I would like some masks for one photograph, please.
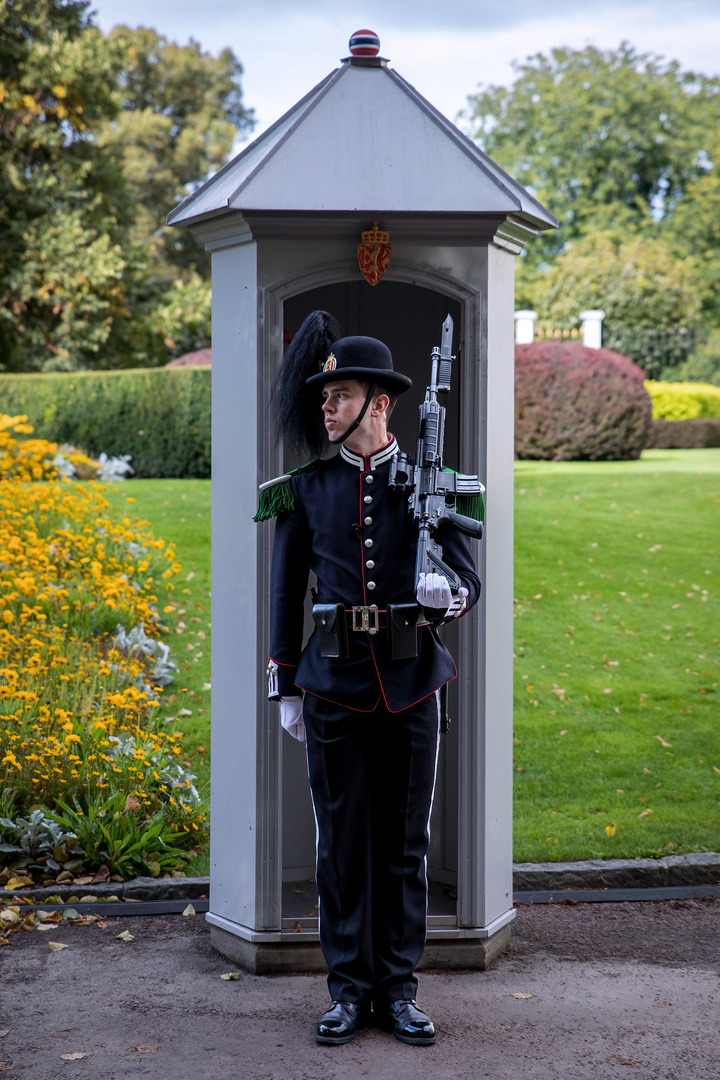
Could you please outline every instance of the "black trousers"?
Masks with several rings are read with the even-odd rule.
[[[358,713],[306,693],[304,703],[309,775],[317,826],[317,870],[321,945],[329,970],[328,984],[331,998],[366,1005],[372,1001],[381,1006],[400,999],[415,998],[417,986],[414,970],[423,952],[426,935],[427,895],[426,859],[438,747],[439,713],[436,693],[400,713],[390,713],[382,704],[372,713]]]

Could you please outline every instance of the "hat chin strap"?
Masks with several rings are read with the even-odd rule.
[[[348,428],[344,434],[337,439],[333,441],[333,445],[339,445],[345,442],[348,437],[359,427],[366,413],[374,395],[377,389],[377,383],[372,383],[369,389],[364,403],[357,417]]]

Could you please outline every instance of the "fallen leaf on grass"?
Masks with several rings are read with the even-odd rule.
[[[183,911],[182,914],[184,916],[192,916],[196,914],[196,912],[192,903],[189,903]]]
[[[563,736],[567,734],[568,733],[568,729],[564,729],[560,731],[560,735]]]
[[[79,1060],[85,1057],[87,1055],[81,1052],[74,1052],[70,1053],[61,1055],[62,1060],[70,1061]]]
[[[638,818],[644,818],[651,814],[653,810],[649,809],[646,809],[636,816],[638,816]]]
[[[136,1045],[131,1048],[135,1051],[141,1053],[154,1053],[159,1051],[163,1047],[160,1045],[147,1046],[141,1045]]]
[[[48,944],[50,951],[61,951],[67,949],[69,946],[65,944],[51,941]]]
[[[141,810],[141,804],[135,795],[129,794],[127,797],[124,812],[132,812]]]
[[[239,981],[242,977],[241,972],[229,972],[231,973],[221,974],[220,978],[224,981]]]
[[[663,747],[667,748],[673,745],[666,741],[663,737],[658,734],[655,737],[656,740],[660,742]]]
[[[616,823],[605,826],[605,832],[606,836],[611,837],[615,835],[616,827]]]
[[[123,931],[122,933],[116,936],[116,939],[121,941],[128,942],[135,940],[134,936],[127,931]]]
[[[517,999],[529,999],[533,997],[533,995],[529,993],[523,992],[513,992],[510,996]]]

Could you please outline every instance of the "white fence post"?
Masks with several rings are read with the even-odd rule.
[[[533,342],[534,338],[534,323],[537,318],[537,312],[530,310],[519,310],[514,312],[515,326],[515,344],[528,344]]]
[[[590,348],[597,349],[601,348],[602,340],[602,323],[605,316],[605,312],[601,310],[587,310],[579,313],[579,317],[582,323],[583,346]]]

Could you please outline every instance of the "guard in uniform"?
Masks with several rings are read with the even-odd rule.
[[[439,689],[456,676],[455,665],[434,627],[463,614],[478,600],[480,588],[467,538],[449,526],[439,533],[444,561],[459,575],[463,586],[453,598],[446,578],[433,574],[415,582],[417,531],[406,497],[388,487],[390,465],[399,445],[385,427],[396,398],[411,386],[410,378],[394,371],[390,352],[382,342],[366,337],[341,337],[333,318],[323,311],[310,314],[288,349],[274,392],[277,421],[286,440],[315,452],[340,444],[337,455],[320,458],[262,487],[256,520],[277,517],[272,563],[269,697],[280,702],[282,726],[298,739],[307,738],[308,771],[317,827],[317,874],[321,944],[329,969],[330,1007],[318,1023],[316,1038],[321,1043],[347,1043],[371,1019],[405,1042],[421,1045],[435,1042],[434,1024],[417,1006],[415,969],[425,946],[427,901],[426,859],[440,728]],[[313,612],[315,630],[303,649],[303,612],[310,570],[317,578]]]

